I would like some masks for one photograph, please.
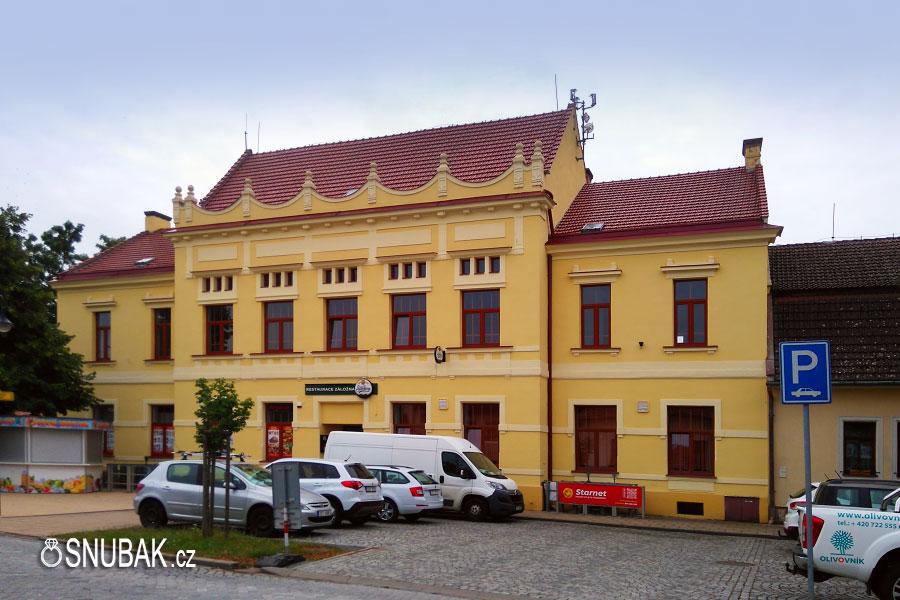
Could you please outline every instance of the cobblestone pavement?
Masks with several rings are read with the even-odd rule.
[[[786,540],[634,530],[575,524],[511,519],[504,522],[473,523],[455,519],[426,519],[412,525],[401,522],[388,525],[373,522],[360,527],[318,530],[309,536],[316,541],[373,548],[347,556],[299,565],[292,570],[299,574],[311,572],[408,581],[465,589],[551,599],[594,599],[598,597],[702,599],[806,598],[806,579],[786,572],[783,564],[790,559],[793,543]],[[864,583],[843,579],[834,579],[816,585],[819,600],[867,599]]]
[[[194,569],[98,568],[46,568],[39,562],[39,553],[43,546],[42,540],[0,535],[0,597],[21,600],[119,600],[123,598],[134,600],[149,598],[166,600],[180,598],[195,600],[222,600],[230,598],[243,598],[265,600],[309,599],[348,600],[434,600],[446,597],[427,593],[291,579],[262,574],[252,575],[199,567]]]

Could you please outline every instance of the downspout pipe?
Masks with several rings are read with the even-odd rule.
[[[547,343],[548,368],[547,389],[547,415],[546,419],[547,425],[547,480],[552,482],[553,478],[552,468],[553,466],[553,440],[552,436],[553,422],[553,359],[552,336],[552,257],[548,253],[547,258]]]
[[[768,476],[769,524],[775,523],[777,518],[775,502],[775,494],[774,487],[775,483],[774,464],[774,399],[771,387],[767,387],[768,407]]]

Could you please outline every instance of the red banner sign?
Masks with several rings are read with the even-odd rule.
[[[624,508],[640,508],[643,504],[643,489],[639,486],[585,483],[567,483],[561,482],[557,484],[558,502],[565,504],[583,504]]]

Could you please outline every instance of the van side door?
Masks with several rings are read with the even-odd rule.
[[[441,451],[441,473],[439,479],[444,500],[444,507],[460,510],[462,500],[472,488],[473,479],[466,479],[462,477],[463,471],[471,472],[471,468],[462,456],[455,452],[449,451]]]

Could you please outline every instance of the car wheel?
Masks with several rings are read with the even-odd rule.
[[[394,502],[389,499],[385,499],[380,510],[375,514],[379,521],[387,523],[392,522],[396,522],[399,516],[398,508]]]
[[[159,528],[163,526],[167,523],[167,516],[164,508],[162,504],[155,500],[147,500],[140,505],[139,514],[141,525],[146,528]]]
[[[896,600],[900,599],[900,565],[894,564],[889,564],[884,568],[873,586],[873,591],[880,600]]]
[[[331,497],[327,497],[334,511],[333,521],[332,522],[331,527],[339,527],[343,518],[343,510],[339,500],[335,498]]]
[[[488,516],[488,511],[486,502],[479,498],[472,498],[467,500],[463,507],[463,511],[467,518],[472,521],[484,521]]]
[[[259,506],[251,510],[250,514],[248,515],[247,530],[250,535],[261,537],[268,537],[274,534],[274,516],[272,508],[263,506]]]
[[[409,522],[410,523],[414,523],[419,520],[419,519],[421,515],[417,514],[413,514],[411,515],[406,515],[404,516],[405,520]]]

